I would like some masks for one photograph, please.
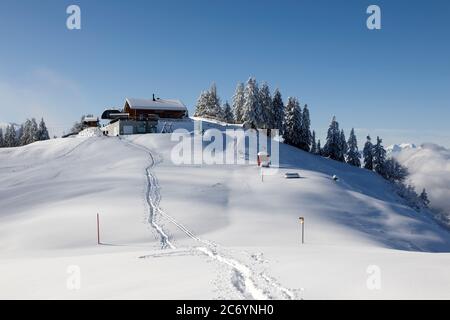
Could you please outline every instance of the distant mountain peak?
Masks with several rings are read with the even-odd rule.
[[[394,155],[399,153],[404,150],[411,149],[416,149],[417,147],[415,144],[411,143],[402,143],[400,144],[394,144],[387,147],[386,150],[388,155]]]

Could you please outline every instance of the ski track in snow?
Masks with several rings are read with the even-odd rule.
[[[163,228],[157,221],[158,216],[165,218],[177,227],[190,238],[204,245],[200,247],[195,248],[197,251],[226,266],[235,272],[235,279],[232,283],[233,287],[241,294],[255,300],[281,299],[296,299],[296,295],[288,289],[283,287],[274,280],[263,273],[257,273],[248,266],[232,258],[227,257],[223,254],[219,253],[220,247],[214,243],[200,238],[183,225],[162,210],[160,206],[161,199],[159,182],[153,171],[156,164],[155,158],[151,150],[130,140],[118,137],[120,140],[146,153],[150,159],[150,164],[146,168],[147,184],[146,201],[149,211],[148,221],[160,236],[161,240],[162,249],[177,249]],[[254,279],[260,280],[257,283]]]

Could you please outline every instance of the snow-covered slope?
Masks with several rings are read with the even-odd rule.
[[[373,173],[312,155],[281,144],[281,167],[278,173],[261,178],[259,169],[252,165],[173,165],[170,155],[175,144],[167,133],[122,137],[101,137],[56,139],[19,148],[0,150],[0,298],[248,298],[306,298],[450,298],[450,252],[450,234],[427,217],[408,208],[385,181]],[[66,286],[74,267],[82,273],[79,291]],[[380,270],[381,287],[376,290],[367,285],[373,270]],[[102,246],[96,246],[96,213],[100,213]],[[305,245],[300,244],[299,216],[305,217]],[[300,172],[302,179],[285,180],[282,175],[288,172]],[[334,173],[340,178],[336,183],[330,178]]]

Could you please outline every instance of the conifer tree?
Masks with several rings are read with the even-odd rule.
[[[327,134],[326,143],[323,150],[324,156],[339,161],[341,158],[341,146],[342,148],[341,139],[341,133],[339,129],[339,124],[336,120],[336,116],[333,116],[332,120],[329,127]]]
[[[422,192],[419,197],[420,197],[421,202],[423,203],[424,207],[428,208],[430,204],[430,199],[429,201],[428,195],[425,188],[424,188]]]
[[[40,141],[49,140],[50,138],[49,133],[47,127],[43,118],[41,118],[41,120],[39,124],[38,133],[38,140]]]
[[[284,105],[280,91],[277,88],[274,93],[272,104],[272,111],[273,127],[274,129],[278,129],[281,134],[283,133],[284,110]]]
[[[16,135],[16,131],[13,125],[11,124],[12,125],[8,125],[5,135],[4,140],[5,147],[13,147],[17,146]]]
[[[34,130],[32,121],[29,119],[27,119],[23,125],[23,131],[21,134],[20,145],[27,145],[33,142],[34,142],[34,134],[33,130]]]
[[[223,121],[225,121],[227,123],[233,123],[234,121],[234,117],[232,112],[231,107],[228,102],[229,101],[226,101],[222,109],[223,109]]]
[[[300,137],[299,148],[305,151],[309,152],[311,147],[311,135],[310,124],[311,126],[310,119],[310,115],[307,104],[305,105],[301,114],[300,133]]]
[[[196,108],[196,110],[194,114],[195,117],[201,117],[205,115],[206,114],[207,104],[207,100],[208,92],[206,91],[202,91],[197,101]]]
[[[252,128],[258,128],[262,115],[259,96],[259,91],[257,83],[254,78],[249,78],[246,86],[244,92],[244,98],[243,119],[244,123],[246,123]]]
[[[375,146],[373,148],[373,165],[374,171],[381,175],[381,176],[385,176],[386,172],[385,170],[386,152],[382,144],[382,139],[378,137],[377,138],[377,142]]]
[[[346,155],[347,157],[346,162],[351,165],[354,166],[359,167],[361,166],[360,155],[358,149],[357,139],[354,130],[354,128],[352,128],[350,134],[347,145],[348,145],[348,150]]]
[[[39,140],[39,135],[38,137],[39,131],[39,127],[37,122],[35,118],[32,118],[31,121],[31,143],[35,142]]]
[[[287,103],[285,112],[284,129],[283,137],[285,142],[290,145],[298,147],[300,140],[300,135],[301,113],[300,106],[298,101],[296,98],[290,97]]]
[[[217,88],[215,84],[216,83],[213,83],[210,88],[206,97],[207,97],[206,102],[207,100],[206,108],[205,112],[203,116],[214,119],[220,120],[222,115],[222,111],[221,106],[220,99],[217,93]]]
[[[4,129],[0,128],[0,148],[4,147],[5,146],[4,143],[3,130]]]
[[[243,123],[243,115],[244,101],[245,103],[244,96],[244,84],[239,82],[236,88],[235,93],[232,100],[233,110],[234,119],[236,123]]]
[[[274,123],[272,115],[272,99],[269,88],[268,84],[264,82],[259,90],[259,102],[261,111],[259,116],[258,123],[258,128],[270,129],[274,129]]]
[[[408,172],[407,168],[401,165],[398,161],[393,158],[390,158],[384,161],[383,167],[382,176],[386,179],[393,182],[398,182],[402,183],[406,178],[408,176]]]
[[[310,152],[314,154],[318,154],[316,139],[316,135],[314,130],[312,131],[311,142],[311,148]]]
[[[371,141],[371,138],[368,134],[367,139],[367,140],[364,146],[363,152],[364,164],[364,168],[372,171],[373,169],[373,145]]]
[[[345,156],[348,150],[348,146],[346,140],[344,130],[342,129],[340,133],[339,141],[340,143],[340,150],[339,161],[341,162],[345,162]]]

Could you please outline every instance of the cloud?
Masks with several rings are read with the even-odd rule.
[[[427,143],[416,149],[406,149],[401,151],[396,157],[400,162],[407,167],[410,172],[409,178],[413,185],[417,188],[419,192],[424,188],[427,190],[433,207],[450,215],[450,150],[435,144]]]
[[[366,137],[369,133],[373,141],[378,136],[383,139],[384,146],[388,146],[402,142],[413,143],[417,145],[429,142],[436,143],[450,148],[450,131],[446,130],[428,129],[429,130],[406,129],[373,128],[355,128],[355,132],[358,137],[358,141],[360,145],[364,145]]]
[[[2,97],[0,104],[0,121],[21,123],[27,118],[33,117],[38,118],[44,117],[52,134],[60,134],[71,127],[72,123],[80,117],[84,106],[88,105],[84,96],[82,88],[74,81],[67,77],[62,75],[51,69],[42,67],[35,69],[29,73],[15,78],[0,78],[0,97]]]

